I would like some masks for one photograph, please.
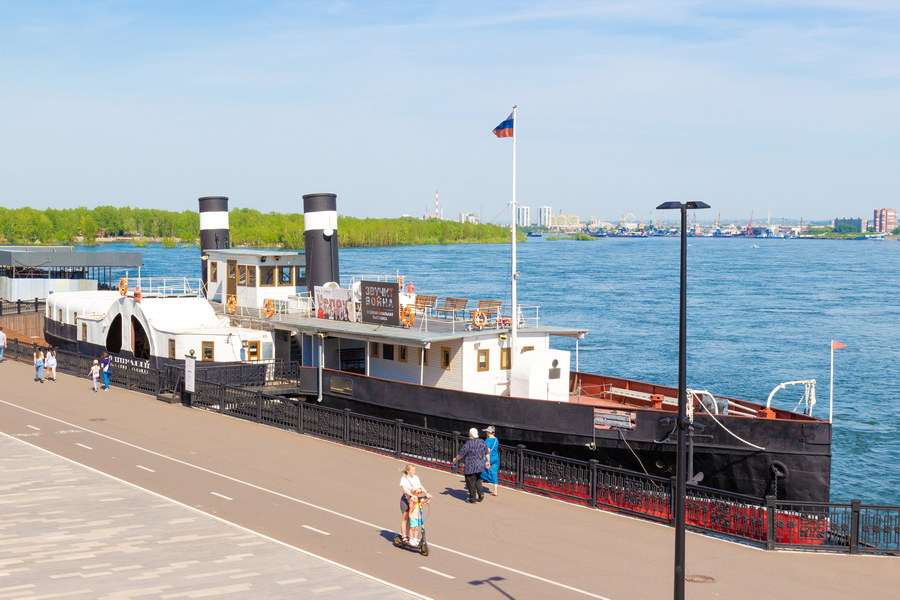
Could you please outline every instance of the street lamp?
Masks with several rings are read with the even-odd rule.
[[[674,599],[684,600],[685,563],[686,470],[687,458],[686,432],[689,425],[686,419],[686,295],[687,210],[711,208],[705,202],[696,201],[683,203],[675,201],[662,203],[656,210],[679,209],[681,213],[680,294],[679,319],[678,409],[676,426],[677,438],[676,471],[675,475],[676,487],[674,494],[675,532]]]

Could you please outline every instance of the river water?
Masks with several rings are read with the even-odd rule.
[[[874,241],[689,238],[687,387],[762,403],[779,382],[815,378],[818,382],[816,416],[829,416],[830,340],[848,344],[835,352],[832,498],[900,506],[900,242]],[[589,242],[530,240],[518,245],[518,302],[526,306],[540,305],[541,321],[591,330],[579,344],[580,369],[674,386],[677,382],[678,346],[679,239],[654,237],[650,238],[606,238]],[[509,245],[493,244],[344,249],[340,255],[342,275],[405,275],[419,293],[509,301],[511,262]],[[144,255],[143,276],[201,276],[197,248],[164,249],[152,245],[139,249],[116,243],[101,249],[141,251]],[[775,404],[793,409],[802,396],[802,385],[779,392]],[[574,350],[574,343],[562,339],[556,346]]]

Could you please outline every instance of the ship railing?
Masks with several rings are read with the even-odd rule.
[[[119,280],[119,291],[126,290],[128,295],[133,295],[139,287],[142,297],[157,296],[167,297],[174,296],[202,296],[202,283],[201,279],[162,277],[125,277]],[[122,281],[126,284],[127,288],[123,286]]]

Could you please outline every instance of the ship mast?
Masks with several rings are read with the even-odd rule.
[[[514,124],[512,150],[512,190],[511,213],[511,323],[510,350],[510,377],[512,377],[512,369],[516,354],[518,318],[517,303],[517,276],[518,278],[516,251],[516,162],[516,149],[518,133],[518,124],[516,115],[517,105],[513,105],[512,115]]]

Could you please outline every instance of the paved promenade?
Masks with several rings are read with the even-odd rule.
[[[466,505],[461,476],[419,468],[423,482],[435,496],[427,520],[431,556],[427,557],[394,548],[390,541],[399,524],[398,489],[402,461],[204,411],[159,402],[151,397],[120,389],[93,394],[87,380],[62,375],[58,383],[35,384],[30,366],[7,361],[0,365],[0,540],[0,598],[413,598],[572,598],[653,599],[671,597],[673,529],[507,489],[477,505]],[[688,599],[831,598],[894,598],[900,585],[900,558],[764,551],[695,534],[687,534],[687,573],[713,580],[685,585]]]

